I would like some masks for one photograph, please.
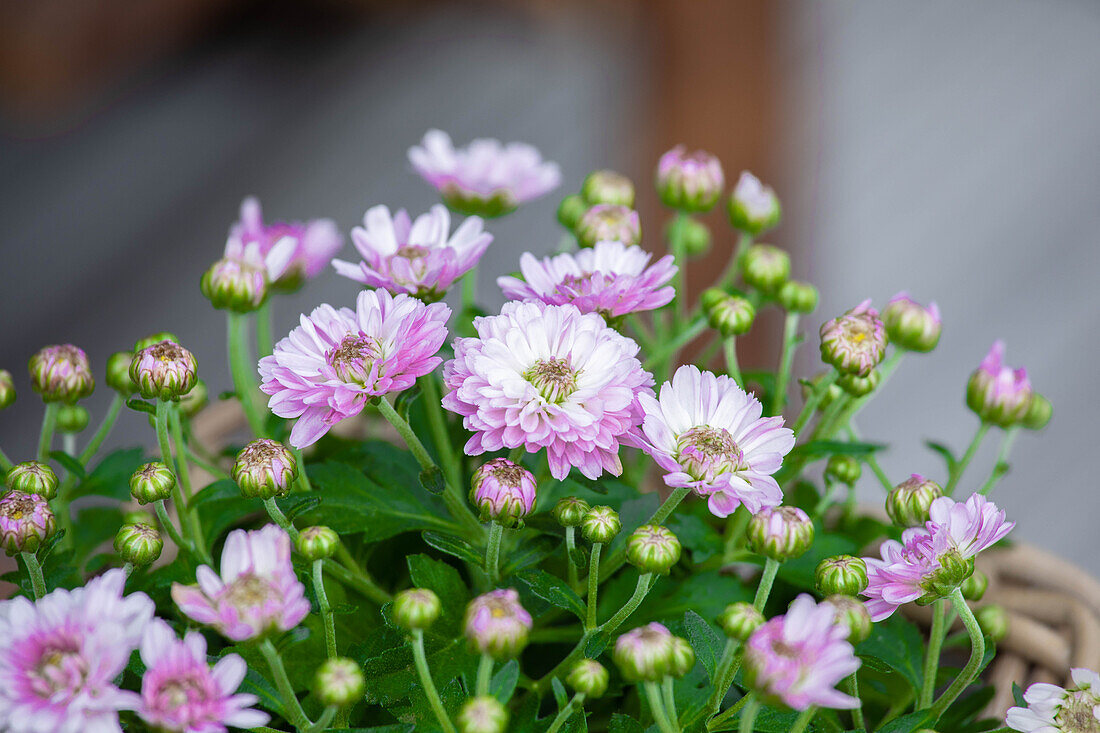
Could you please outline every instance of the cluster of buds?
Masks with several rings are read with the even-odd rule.
[[[345,708],[354,704],[363,698],[365,687],[365,678],[359,665],[352,659],[340,657],[326,659],[317,670],[314,681],[314,690],[317,697],[323,705]]]
[[[751,549],[755,552],[777,561],[782,562],[799,557],[809,549],[814,537],[814,525],[806,513],[797,507],[789,506],[781,506],[773,508],[766,508],[754,515],[748,525],[747,535]]]
[[[644,626],[636,628],[620,636],[614,647],[613,658],[626,682],[658,682],[669,676],[681,677],[691,670],[695,663],[695,656],[689,642],[674,635],[661,623],[653,622]]]
[[[820,330],[821,343],[820,348],[823,361],[833,366],[841,373],[867,377],[875,366],[882,361],[887,343],[885,328],[876,310],[871,307],[869,299],[844,314],[823,324]]]
[[[861,558],[844,554],[823,559],[817,566],[815,570],[815,585],[817,592],[823,596],[858,596],[868,585],[867,567],[865,561]]]
[[[173,340],[165,339],[136,349],[129,370],[130,378],[143,398],[165,401],[177,401],[195,386],[197,365],[194,356],[186,349]]]
[[[238,453],[232,471],[232,477],[239,487],[243,496],[254,498],[269,499],[289,493],[291,486],[298,476],[297,460],[292,452],[282,444],[277,441],[269,439],[259,439],[251,442]]]
[[[56,527],[55,518],[45,498],[35,494],[30,494],[15,490],[11,490],[0,499],[0,545],[10,557],[20,552],[34,553],[54,532]]]
[[[1004,364],[1004,342],[996,341],[985,358],[971,376],[968,383],[966,397],[968,407],[984,421],[1005,428],[1019,424],[1036,430],[1046,425],[1051,415],[1050,403],[1044,398],[1036,399],[1025,368],[1013,369]]]
[[[313,562],[333,557],[340,543],[340,538],[336,531],[326,526],[312,526],[302,530],[299,534],[296,544],[298,551],[307,561]]]
[[[912,474],[909,478],[895,486],[886,499],[886,511],[895,525],[903,528],[924,526],[929,519],[929,510],[933,501],[943,496],[943,489],[937,483],[917,474]]]
[[[582,184],[580,196],[588,206],[607,205],[633,207],[635,202],[635,188],[633,182],[626,176],[611,170],[597,170],[588,174]]]
[[[47,465],[38,461],[27,461],[15,465],[7,472],[6,483],[10,489],[27,494],[33,494],[39,496],[48,501],[57,495],[58,479],[54,471]]]
[[[533,474],[507,458],[498,458],[489,461],[478,468],[472,478],[470,501],[477,509],[483,521],[493,521],[505,527],[521,526],[534,507],[537,484]]]
[[[679,540],[668,528],[659,525],[649,524],[640,526],[628,537],[626,546],[628,562],[638,568],[641,573],[666,574],[680,559],[682,549]]]
[[[718,619],[718,624],[728,638],[743,642],[749,638],[756,629],[763,625],[766,620],[762,613],[750,603],[744,602],[736,602],[728,605]]]
[[[15,402],[17,394],[15,388],[13,378],[10,372],[0,368],[0,409],[5,409]]]
[[[214,263],[203,275],[200,282],[200,287],[204,296],[209,299],[214,307],[241,313],[251,312],[260,307],[267,299],[269,286],[267,269],[262,262],[247,261],[243,258],[226,257]]]
[[[763,184],[760,180],[748,171],[743,171],[728,201],[728,212],[731,224],[736,229],[754,236],[772,228],[778,224],[781,216],[781,210],[779,200],[772,188]]]
[[[410,631],[427,629],[437,620],[441,612],[441,602],[437,595],[429,589],[421,588],[411,588],[399,592],[394,598],[392,609],[392,615],[395,623],[402,628]]]
[[[125,523],[119,530],[114,539],[114,549],[123,560],[139,567],[149,565],[156,561],[160,557],[163,547],[163,541],[158,530],[150,523]]]
[[[642,235],[640,217],[636,211],[627,206],[611,204],[598,204],[588,209],[578,221],[574,229],[579,244],[584,247],[591,247],[601,241],[617,241],[627,245],[636,245],[640,243]]]
[[[169,498],[176,483],[175,477],[171,470],[164,464],[160,462],[150,462],[141,467],[131,475],[129,482],[131,496],[140,504],[144,505]]]
[[[583,538],[594,544],[609,544],[621,530],[622,526],[618,513],[608,506],[594,506],[586,513],[580,525]]]
[[[746,284],[762,292],[769,294],[777,293],[789,279],[791,267],[790,257],[783,249],[767,244],[755,244],[743,255],[743,269],[742,276]]]
[[[533,622],[531,616],[520,604],[518,594],[514,589],[498,589],[477,597],[468,604],[465,615],[464,626],[465,636],[475,650],[498,661],[504,661],[516,657],[526,645]]]
[[[934,302],[925,307],[911,298],[903,291],[892,298],[883,309],[882,317],[890,342],[901,348],[918,352],[928,352],[934,349],[939,340],[942,329],[942,322],[939,309]]]
[[[730,294],[720,289],[712,288],[703,292],[702,303],[709,325],[720,333],[723,338],[730,338],[745,334],[751,329],[755,318],[755,309],[751,302],[740,294]]]
[[[92,394],[95,383],[87,356],[83,350],[70,344],[48,346],[40,350],[30,359],[28,367],[32,383],[32,389],[41,396],[45,403],[57,402],[71,404]]]
[[[671,208],[686,212],[702,212],[710,210],[720,198],[724,185],[724,174],[721,164],[715,156],[701,150],[688,153],[683,146],[677,146],[662,155],[659,160],[656,175],[656,187],[662,203]]]

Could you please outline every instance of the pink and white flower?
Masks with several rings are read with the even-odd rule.
[[[782,465],[783,457],[793,448],[795,440],[792,431],[783,426],[783,417],[762,417],[762,405],[754,396],[744,391],[729,377],[701,371],[693,365],[684,365],[677,370],[671,381],[661,386],[659,399],[647,393],[638,398],[645,417],[640,428],[634,432],[637,444],[667,472],[664,479],[668,486],[690,488],[698,495],[707,497],[709,510],[716,516],[726,517],[743,504],[754,514],[765,508],[778,506],[782,500],[782,491],[772,476]]]
[[[291,561],[291,544],[288,534],[273,524],[256,531],[235,530],[227,536],[221,559],[221,577],[208,566],[200,566],[196,572],[198,585],[172,584],[171,596],[183,614],[196,621],[213,627],[230,640],[239,641],[254,639],[272,631],[287,631],[297,626],[310,611],[310,602],[306,600],[304,587],[295,574]]]
[[[0,602],[0,701],[0,729],[9,733],[107,733],[121,730],[117,711],[135,709],[139,701],[137,694],[118,689],[112,682],[124,669],[154,613],[154,602],[142,592],[123,597],[126,574],[117,568],[89,581],[85,586],[73,590],[57,589],[35,602],[22,597]]]
[[[251,246],[262,260],[278,249],[288,250],[279,254],[279,265],[285,257],[286,263],[279,272],[269,272],[269,280],[277,289],[294,290],[300,285],[302,280],[313,278],[325,268],[343,245],[343,238],[335,222],[330,219],[317,219],[304,222],[276,222],[265,225],[259,200],[254,197],[248,197],[242,202],[239,220],[231,228],[225,257],[231,257],[231,245],[234,251],[248,252]]]
[[[339,274],[373,288],[383,288],[394,294],[403,293],[430,300],[440,299],[456,281],[476,265],[494,238],[483,230],[483,221],[477,216],[468,217],[451,235],[449,213],[445,207],[438,204],[412,221],[405,209],[400,209],[392,216],[387,206],[374,206],[364,214],[364,226],[353,229],[351,234],[353,243],[363,258],[362,262],[354,263],[337,259],[332,264]]]
[[[1048,683],[1031,684],[1023,694],[1028,707],[1012,707],[1007,711],[1006,724],[1011,729],[1025,733],[1083,733],[1100,730],[1100,676],[1095,671],[1084,668],[1075,668],[1070,671],[1073,685],[1067,689]]]
[[[211,668],[207,662],[207,643],[199,632],[189,631],[181,641],[164,621],[156,619],[146,627],[140,646],[141,658],[146,667],[141,686],[141,703],[137,713],[144,721],[157,729],[172,733],[225,733],[228,727],[248,729],[267,724],[268,714],[251,708],[259,699],[253,694],[235,694],[247,672],[246,662],[237,654],[226,654]]]
[[[1025,368],[1014,369],[1004,364],[1005,345],[1003,341],[997,340],[969,380],[967,390],[967,405],[984,420],[1006,428],[1023,420],[1027,414],[1034,393]]]
[[[298,449],[312,444],[327,432],[333,424],[358,414],[372,397],[405,390],[412,386],[417,378],[434,370],[443,361],[436,355],[446,338],[450,308],[442,303],[426,304],[405,294],[391,296],[385,289],[359,292],[355,310],[321,305],[275,346],[274,353],[260,360],[261,390],[270,396],[269,409],[282,418],[298,418],[292,430],[289,442]]]
[[[847,627],[836,622],[836,609],[827,602],[817,603],[806,593],[795,598],[785,615],[772,618],[757,629],[746,642],[744,654],[745,679],[750,686],[767,699],[776,700],[795,710],[805,710],[812,706],[845,709],[859,707],[859,700],[835,689],[836,684],[856,671],[861,664],[847,638],[849,631]]]
[[[409,148],[408,158],[418,174],[439,191],[450,208],[465,213],[492,217],[508,213],[520,204],[544,195],[559,185],[562,176],[557,164],[543,160],[538,150],[531,145],[516,142],[504,144],[494,139],[481,138],[471,141],[467,147],[456,149],[447,133],[435,129],[427,131],[420,145]]]
[[[444,366],[444,381],[450,392],[443,398],[443,407],[463,416],[463,425],[474,434],[464,447],[468,455],[523,446],[530,453],[545,447],[552,476],[563,480],[573,466],[592,479],[607,471],[618,476],[623,470],[618,454],[620,443],[641,420],[638,396],[651,392],[652,378],[637,359],[639,345],[610,328],[597,314],[582,314],[574,305],[506,302],[500,315],[474,319],[478,337],[455,340],[455,358]]]
[[[529,252],[522,255],[520,264],[523,280],[509,276],[498,278],[497,283],[508,298],[522,300],[537,300],[554,305],[571,303],[584,313],[596,312],[607,318],[615,318],[631,313],[659,308],[671,301],[676,290],[668,284],[677,271],[673,255],[667,255],[649,267],[652,255],[637,247],[614,241],[602,241],[593,247],[538,260]]]
[[[889,539],[880,547],[881,558],[865,558],[869,584],[862,594],[868,598],[867,606],[874,622],[890,617],[900,605],[922,599],[929,601],[946,595],[972,573],[972,561],[975,556],[1005,537],[1016,524],[1005,520],[1005,512],[981,495],[975,493],[964,502],[957,502],[949,497],[941,497],[932,502],[929,512],[930,518],[924,527],[909,528],[902,534],[902,544]]]

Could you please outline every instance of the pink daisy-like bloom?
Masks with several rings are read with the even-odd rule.
[[[140,644],[140,656],[147,669],[142,677],[141,704],[137,712],[142,719],[159,730],[175,733],[225,733],[228,726],[247,729],[267,724],[268,714],[250,708],[259,700],[253,694],[235,694],[247,672],[247,665],[238,654],[226,654],[211,668],[207,662],[207,645],[203,635],[190,630],[181,641],[164,621],[156,618],[146,629]]]
[[[154,613],[154,602],[143,593],[122,596],[127,574],[117,568],[89,581],[85,586],[73,590],[57,589],[35,602],[22,597],[0,602],[0,703],[0,729],[9,733],[106,733],[121,731],[117,711],[135,709],[139,701],[137,694],[118,689],[112,682],[124,669]]]
[[[230,242],[236,241],[244,250],[254,243],[260,256],[265,257],[279,245],[291,244],[287,265],[283,270],[269,279],[276,289],[295,290],[303,280],[313,278],[325,268],[343,245],[343,238],[335,222],[330,219],[319,219],[302,222],[278,222],[265,224],[259,200],[254,197],[248,197],[242,202],[239,221],[232,226],[230,232]],[[230,256],[228,244],[226,256]]]
[[[1074,684],[1067,689],[1048,683],[1034,683],[1022,694],[1028,707],[1012,707],[1007,712],[1005,724],[1011,729],[1025,733],[1089,733],[1100,729],[1100,676],[1095,671],[1084,668],[1073,668],[1070,673]]]
[[[967,391],[967,405],[984,420],[1006,427],[1018,422],[1026,416],[1034,393],[1025,367],[1014,369],[1004,364],[1005,346],[1004,341],[998,340],[993,343],[989,352],[969,379]]]
[[[420,145],[409,148],[408,159],[418,174],[439,191],[449,208],[466,213],[492,217],[510,212],[520,204],[544,195],[559,185],[562,176],[557,164],[543,160],[538,150],[531,145],[516,142],[503,144],[499,140],[482,138],[471,141],[467,147],[456,149],[447,133],[435,129],[427,131]]]
[[[446,207],[438,204],[412,221],[405,209],[400,209],[392,216],[387,206],[374,206],[364,214],[364,226],[353,229],[351,234],[353,243],[363,258],[358,264],[336,259],[332,264],[339,274],[373,288],[383,288],[394,294],[405,293],[428,300],[438,300],[461,277],[476,265],[494,237],[483,230],[483,221],[478,217],[468,217],[451,235],[450,230],[450,215]]]
[[[182,613],[197,622],[214,627],[224,636],[233,641],[251,640],[273,630],[287,631],[297,626],[310,610],[304,587],[295,574],[291,561],[291,544],[288,534],[276,525],[268,525],[257,531],[235,530],[227,536],[221,559],[221,577],[205,564],[196,571],[197,585],[173,584],[170,594]]]
[[[551,305],[573,304],[583,313],[597,312],[607,318],[616,318],[630,313],[661,308],[675,297],[675,289],[667,285],[678,269],[671,254],[648,266],[652,255],[637,247],[614,241],[602,241],[593,247],[538,260],[529,252],[522,255],[520,264],[523,280],[509,276],[498,278],[497,283],[508,298],[522,300],[537,300]]]
[[[406,294],[392,296],[385,289],[359,292],[355,310],[321,305],[275,346],[274,353],[260,360],[261,390],[271,396],[269,407],[274,414],[286,418],[298,418],[292,430],[289,443],[300,449],[314,443],[336,423],[358,414],[372,397],[405,390],[412,386],[417,378],[434,370],[442,361],[436,354],[445,340],[450,309],[443,303],[426,304]]]
[[[948,573],[947,583],[956,580],[958,564],[966,562],[1005,537],[1016,524],[1005,520],[1005,512],[981,495],[975,493],[964,502],[957,502],[949,497],[941,497],[932,502],[926,526],[908,529],[902,534],[902,544],[889,539],[880,547],[881,558],[865,558],[869,584],[862,594],[868,598],[867,608],[875,622],[889,617],[900,605],[922,599],[930,601],[943,596],[942,577]]]
[[[677,369],[671,381],[661,386],[659,399],[645,393],[638,398],[645,416],[640,429],[635,431],[636,443],[667,472],[664,479],[667,486],[689,488],[700,496],[707,497],[709,510],[716,516],[726,517],[743,504],[752,513],[780,505],[783,493],[772,475],[781,467],[784,456],[793,448],[795,440],[791,430],[783,426],[783,417],[762,417],[762,405],[754,396],[744,391],[729,377],[702,371],[690,364]]]
[[[651,392],[652,378],[637,359],[638,344],[613,330],[597,314],[582,314],[575,306],[513,301],[505,304],[500,315],[474,319],[478,337],[455,340],[455,358],[444,366],[444,380],[450,392],[443,398],[443,407],[463,416],[463,425],[474,434],[464,447],[468,455],[523,446],[530,453],[546,447],[551,474],[562,480],[574,466],[589,478],[597,478],[604,470],[618,476],[622,471],[618,445],[641,420],[638,396]]]
[[[860,700],[835,689],[836,684],[856,671],[861,664],[847,638],[849,629],[836,621],[836,609],[828,602],[816,603],[810,595],[802,594],[795,599],[785,615],[772,618],[757,629],[746,642],[744,656],[745,678],[750,686],[767,699],[776,700],[793,709],[802,711],[812,706],[845,709],[857,708]]]

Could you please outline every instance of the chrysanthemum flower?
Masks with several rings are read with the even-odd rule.
[[[794,446],[794,434],[784,426],[782,417],[762,417],[762,406],[754,396],[745,392],[731,378],[701,371],[693,365],[684,365],[677,370],[671,381],[661,386],[659,399],[645,393],[638,398],[645,416],[639,431],[635,431],[638,444],[667,472],[664,478],[668,486],[690,488],[698,495],[707,497],[709,510],[716,516],[726,517],[743,503],[752,513],[781,504],[782,492],[772,476],[781,466],[783,458]]]
[[[524,446],[529,453],[546,447],[551,474],[562,480],[573,466],[592,479],[606,471],[618,476],[623,470],[618,454],[620,442],[642,419],[637,396],[651,391],[652,377],[637,359],[638,345],[609,327],[597,314],[582,314],[575,306],[511,302],[505,304],[500,315],[474,319],[478,337],[455,340],[455,358],[444,366],[444,379],[449,391],[442,401],[445,408],[463,416],[463,425],[474,434],[464,448],[468,455]]]
[[[1005,345],[1003,341],[997,340],[969,380],[967,390],[967,405],[983,420],[1004,427],[1008,427],[1023,420],[1026,416],[1034,393],[1025,368],[1014,369],[1004,364]]]
[[[9,733],[72,733],[121,731],[117,711],[135,709],[139,701],[136,694],[118,689],[112,682],[124,669],[154,613],[154,602],[141,592],[122,597],[127,574],[117,568],[89,581],[85,586],[73,590],[57,589],[35,602],[22,597],[0,602],[0,713],[0,729]]]
[[[434,370],[442,360],[435,355],[446,338],[446,323],[451,311],[443,302],[427,305],[405,294],[394,296],[383,290],[359,292],[355,311],[348,308],[336,309],[326,304],[301,317],[301,324],[275,346],[273,354],[260,360],[261,390],[271,396],[268,407],[280,417],[297,419],[288,442],[301,449],[315,442],[336,423],[359,413],[370,398],[404,390],[412,386],[417,378]]]
[[[242,202],[239,221],[232,226],[230,232],[230,242],[236,241],[241,248],[245,249],[254,244],[259,255],[264,258],[278,246],[292,245],[287,255],[287,264],[283,271],[270,278],[270,282],[276,289],[295,290],[303,280],[313,278],[325,268],[342,246],[343,238],[335,222],[330,219],[317,219],[304,222],[278,222],[265,224],[259,200],[254,197],[248,197]],[[228,244],[226,256],[230,256]]]
[[[1023,695],[1028,707],[1012,707],[1007,711],[1006,724],[1011,729],[1025,733],[1089,733],[1100,729],[1100,676],[1094,671],[1084,668],[1075,668],[1070,671],[1074,685],[1067,689],[1049,683],[1037,683],[1029,686]]]
[[[1006,536],[1016,524],[1005,520],[1005,512],[979,494],[974,494],[965,502],[957,502],[946,496],[932,502],[926,527],[907,529],[902,536],[902,544],[889,539],[881,547],[881,558],[865,558],[869,584],[862,594],[868,598],[867,607],[875,622],[888,618],[900,605],[920,599],[931,601],[946,595],[972,573],[974,557]]]
[[[817,603],[806,593],[797,597],[784,616],[772,618],[754,631],[746,643],[744,655],[745,677],[747,683],[766,699],[780,702],[794,710],[805,710],[812,706],[845,709],[858,707],[859,700],[835,689],[836,683],[858,670],[860,663],[847,639],[849,629],[836,622],[836,609],[827,602]]]
[[[363,258],[362,262],[354,263],[337,259],[332,264],[339,274],[373,288],[383,288],[394,294],[405,293],[427,300],[441,299],[454,282],[475,266],[493,239],[492,235],[483,230],[483,221],[478,217],[468,217],[451,235],[449,211],[437,203],[429,212],[411,220],[406,210],[400,209],[392,216],[387,206],[374,206],[364,214],[364,226],[353,229],[351,234],[353,243]]]
[[[140,645],[140,656],[147,669],[142,678],[141,701],[138,714],[146,722],[160,730],[173,733],[225,733],[227,726],[248,729],[266,724],[270,718],[267,714],[250,708],[259,700],[253,694],[235,694],[247,671],[246,663],[238,654],[226,654],[211,668],[207,662],[207,645],[203,635],[190,630],[181,641],[164,621],[156,618],[146,629]]]
[[[561,177],[557,164],[543,160],[538,150],[531,145],[513,142],[506,145],[495,139],[474,139],[467,147],[456,149],[447,133],[433,129],[426,133],[420,145],[409,148],[408,157],[415,171],[441,193],[446,204],[457,211],[491,217],[508,213],[522,203],[542,196],[559,185]]]
[[[519,263],[524,280],[509,276],[498,278],[497,283],[509,299],[537,300],[554,305],[571,303],[584,313],[596,312],[607,318],[615,318],[629,313],[659,308],[671,301],[676,290],[667,284],[677,271],[673,255],[667,255],[648,267],[652,255],[636,246],[629,246],[621,242],[604,241],[575,253],[565,253],[539,261],[529,252],[522,255]]]
[[[207,565],[200,566],[196,572],[198,585],[172,584],[171,596],[183,614],[200,623],[212,626],[229,639],[239,641],[254,639],[272,630],[286,631],[296,627],[311,609],[304,595],[305,589],[295,574],[291,561],[291,543],[287,532],[274,525],[268,525],[257,531],[235,530],[228,535],[222,552],[220,577]]]
[[[533,621],[530,613],[522,607],[516,590],[510,588],[494,590],[476,597],[468,604],[464,619],[464,634],[471,644],[479,653],[488,654],[498,660],[510,659],[518,655],[526,645]]]

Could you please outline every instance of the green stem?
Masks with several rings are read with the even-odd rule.
[[[123,570],[128,579],[131,576],[135,568],[134,564],[128,561],[123,564]]]
[[[272,673],[276,686],[283,701],[288,720],[298,731],[308,731],[313,725],[305,713],[293,689],[280,656],[270,639],[265,639],[260,642],[259,647]]]
[[[991,427],[990,423],[982,421],[979,425],[961,460],[955,466],[944,489],[945,495],[951,496],[976,453],[981,443]]]
[[[181,424],[181,418],[178,407],[172,407],[169,416],[172,442],[175,448],[176,465],[178,470],[179,480],[186,509],[186,518],[188,522],[191,537],[202,554],[206,555],[204,533],[197,513],[191,504],[193,494],[189,468]]]
[[[1004,431],[996,462],[989,476],[978,492],[987,497],[1008,469],[1007,461],[1013,445],[1019,431],[1018,426],[1011,426]]]
[[[676,297],[674,303],[674,327],[685,320],[686,316],[687,298],[686,285],[687,257],[684,230],[690,219],[689,215],[679,212],[673,221],[669,231],[669,240],[670,250],[673,255],[677,270],[673,277],[672,283],[675,289]]]
[[[329,706],[325,708],[317,722],[312,725],[309,733],[320,733],[328,729],[339,710],[336,706]]]
[[[323,568],[325,560],[319,559],[312,562],[312,577],[314,588],[323,622],[325,635],[326,651],[328,658],[335,658],[337,654],[334,621],[331,606],[324,587]]]
[[[672,725],[662,703],[662,696],[660,688],[656,682],[648,681],[643,683],[643,690],[656,724],[662,733],[675,733],[676,729]]]
[[[548,728],[547,733],[558,733],[571,716],[574,709],[582,706],[585,699],[585,694],[577,692],[559,712],[552,722],[550,727]]]
[[[60,406],[58,402],[51,402],[46,404],[43,415],[43,419],[41,427],[37,453],[37,461],[44,463],[48,463],[49,459],[49,453],[51,449],[53,435],[56,427],[57,416]]]
[[[424,648],[423,629],[413,629],[412,634],[412,640],[411,644],[414,657],[416,671],[422,687],[440,725],[446,733],[455,733],[455,729],[448,716],[436,688],[429,669]]]
[[[503,525],[495,521],[490,523],[490,529],[486,551],[486,557],[485,564],[490,581],[494,586],[499,580],[499,559],[500,547],[503,535]]]
[[[796,436],[799,436],[813,415],[822,398],[840,375],[834,368],[818,383],[807,399],[792,428]]]
[[[21,556],[26,566],[28,575],[30,579],[35,600],[40,599],[46,595],[46,588],[43,574],[41,566],[35,554],[30,552],[22,552]]]
[[[929,640],[923,670],[923,682],[918,699],[917,710],[928,708],[932,704],[942,645],[945,637],[945,626],[946,604],[945,600],[939,599],[934,602],[932,609],[932,622],[929,634]]]
[[[85,465],[95,456],[104,441],[110,433],[125,401],[121,394],[115,393],[107,412],[92,438],[79,457],[80,464]]]
[[[829,421],[828,425],[820,433],[821,439],[829,440],[836,431],[849,425],[854,417],[873,396],[881,391],[890,378],[904,356],[908,352],[898,349],[883,361],[877,369],[880,376],[880,381],[874,392],[864,396],[847,400],[843,411],[837,416]]]
[[[256,405],[257,389],[252,360],[248,344],[248,316],[230,311],[227,315],[227,346],[234,388],[250,428],[256,437],[267,437],[264,418]]]
[[[440,393],[435,378],[435,373],[424,376],[419,380],[427,415],[429,425],[438,455],[441,456],[442,468],[449,483],[456,486],[462,486],[461,472],[457,453],[453,449],[445,417],[441,403]]]
[[[715,287],[726,290],[735,283],[740,274],[741,267],[744,256],[747,251],[753,244],[753,236],[747,233],[741,233],[735,252],[726,270],[717,283]]]
[[[0,468],[5,474],[13,467],[13,463],[4,451],[0,448]]]
[[[674,730],[679,730],[678,720],[679,718],[675,701],[674,678],[670,676],[666,676],[661,685],[661,689],[664,707],[671,725]]]
[[[609,634],[619,627],[639,606],[653,585],[655,578],[652,573],[644,573],[639,576],[634,593],[624,606],[606,622],[599,627],[599,631]]]
[[[714,687],[705,710],[708,711],[708,716],[714,716],[718,714],[721,704],[732,685],[737,669],[736,661],[738,657],[737,652],[741,642],[737,640],[730,637],[727,641],[715,673],[714,678],[720,682]]]
[[[735,337],[729,337],[724,340],[723,348],[727,367],[727,373],[740,387],[744,388],[744,383],[739,366],[738,362]]]
[[[291,446],[290,449],[295,458],[299,473],[298,475],[297,484],[300,490],[307,493],[312,492],[313,488],[308,476],[307,468],[303,456],[301,449]]]
[[[755,721],[760,709],[761,704],[756,698],[754,693],[749,692],[747,696],[748,700],[745,704],[740,717],[739,726],[739,733],[753,733]]]
[[[183,444],[183,453],[188,461],[194,464],[217,479],[223,480],[230,478],[224,470],[203,458],[189,445]]]
[[[949,597],[954,607],[970,636],[971,642],[971,654],[967,663],[959,675],[943,693],[930,710],[931,724],[935,724],[943,714],[959,696],[977,677],[985,652],[985,642],[983,633],[974,615],[969,608],[959,588],[954,588]]]
[[[344,584],[357,590],[379,606],[392,601],[392,595],[380,587],[369,577],[360,570],[351,570],[330,560],[325,563],[325,570],[332,576]]]
[[[473,267],[462,280],[462,302],[463,310],[470,311],[476,308],[477,276],[478,272],[478,267]]]
[[[524,456],[526,453],[526,446],[522,444],[511,449],[508,456],[508,460],[520,466]]]
[[[164,499],[156,501],[154,505],[155,513],[163,528],[180,551],[188,551],[193,552],[192,546],[186,542],[170,519],[166,509]]]
[[[710,719],[707,723],[707,730],[718,727],[734,716],[738,714],[749,700],[749,696],[747,695],[742,697],[729,708],[718,715]],[[689,720],[689,725],[694,722]]]
[[[585,630],[594,630],[597,625],[597,599],[599,583],[599,560],[602,548],[602,543],[594,543],[591,550],[589,566],[588,581],[587,608]]]
[[[771,415],[781,415],[786,404],[787,390],[792,371],[793,359],[798,340],[798,327],[800,316],[797,312],[788,312],[785,317],[783,340],[776,380],[775,389],[772,395]]]
[[[263,499],[264,506],[270,518],[290,535],[292,541],[296,544],[300,533],[289,520],[278,506],[274,498]]]
[[[269,298],[256,310],[256,336],[257,352],[258,358],[273,354],[272,321],[271,302]]]
[[[851,696],[859,701],[858,706],[852,709],[852,716],[853,726],[858,729],[866,731],[867,727],[863,711],[863,704],[859,694],[858,673],[853,673],[849,679],[849,688]]]
[[[565,528],[567,564],[567,576],[570,587],[575,587],[579,584],[578,571],[573,558],[576,547],[576,543],[575,539],[576,529],[573,525]]]
[[[805,730],[816,713],[816,708],[812,706],[805,710],[800,714],[788,733],[801,733]]]
[[[485,696],[489,695],[493,666],[493,659],[487,654],[483,653],[480,657],[478,666],[476,686],[476,696]]]
[[[656,511],[644,524],[662,525],[675,509],[690,492],[691,488],[676,488]],[[626,559],[626,547],[625,542],[618,550],[610,555],[600,568],[600,577],[608,578],[624,564]]]
[[[769,596],[780,565],[779,561],[767,557],[762,574],[753,603],[754,608],[758,611],[763,612],[764,607]]]
[[[680,329],[676,335],[664,343],[650,354],[643,365],[645,369],[650,370],[666,361],[677,353],[681,349],[692,341],[707,328],[707,322],[705,316],[699,316],[685,327]]]

